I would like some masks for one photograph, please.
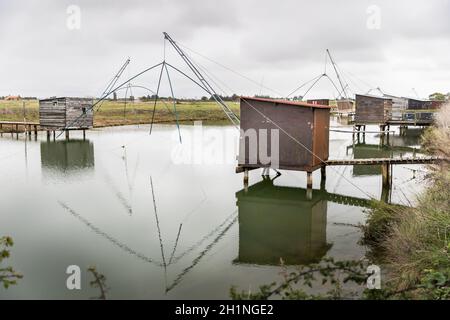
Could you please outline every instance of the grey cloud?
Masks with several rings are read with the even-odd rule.
[[[131,70],[136,71],[161,60],[163,48],[162,32],[167,31],[179,42],[259,81],[276,86],[279,91],[287,92],[300,83],[323,71],[325,49],[329,48],[342,69],[357,75],[371,83],[382,84],[400,93],[410,90],[412,83],[416,88],[422,87],[424,92],[448,89],[443,81],[447,77],[450,28],[448,17],[450,6],[449,0],[423,1],[354,0],[350,1],[255,1],[177,0],[127,1],[113,0],[95,1],[83,0],[43,1],[21,0],[1,0],[0,8],[0,95],[12,93],[43,96],[48,95],[95,95],[128,55],[132,58]],[[193,54],[195,58],[238,93],[249,94],[260,93],[261,87],[244,80],[200,57]],[[78,32],[66,29],[66,7],[71,4],[79,5],[82,11],[82,28]],[[381,30],[369,30],[366,26],[368,15],[366,11],[369,5],[377,5],[381,11]],[[184,83],[179,86],[179,94],[183,96],[200,95],[199,91]],[[324,96],[333,94],[327,88],[319,89],[313,95]],[[185,68],[171,51],[168,58]],[[153,83],[150,75],[141,80]]]

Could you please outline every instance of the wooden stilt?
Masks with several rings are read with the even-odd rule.
[[[70,136],[70,131],[68,130],[66,130],[65,133],[66,140],[69,140]]]
[[[324,164],[321,168],[321,189],[325,189],[326,181],[326,167]]]
[[[390,165],[387,163],[383,163],[381,167],[382,169],[382,185],[385,187],[390,187],[390,180],[391,182],[390,173]]]
[[[249,171],[246,167],[244,170],[244,177],[243,179],[244,187],[247,191],[249,179]]]
[[[307,172],[307,189],[312,189],[313,184],[312,179],[312,172]]]

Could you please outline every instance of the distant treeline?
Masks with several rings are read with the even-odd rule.
[[[203,96],[199,99],[193,98],[175,98],[176,101],[181,101],[179,102],[187,101],[185,102],[192,101],[215,101],[214,96]],[[240,95],[236,94],[233,94],[229,96],[222,95],[218,95],[216,96],[221,98],[220,99],[224,101],[235,102],[239,101]],[[156,97],[156,95],[146,95],[148,96],[143,96],[139,98],[139,100],[144,101],[153,101]],[[263,95],[255,95],[252,97],[261,98],[283,99],[286,99],[283,97],[275,97]],[[159,96],[158,99],[161,100],[171,100],[171,97],[167,97]],[[130,99],[128,100],[134,100],[132,99],[128,98]]]

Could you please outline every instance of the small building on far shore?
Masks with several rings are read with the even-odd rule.
[[[4,99],[4,100],[9,101],[20,101],[21,99],[21,97],[19,96],[15,96],[9,95],[11,96],[6,96]]]

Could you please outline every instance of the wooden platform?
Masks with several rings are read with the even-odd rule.
[[[385,190],[390,189],[392,185],[392,166],[400,164],[426,164],[435,163],[443,161],[450,162],[450,159],[433,156],[429,156],[425,157],[416,157],[394,158],[378,158],[356,159],[336,159],[326,160],[321,167],[321,184],[325,184],[326,174],[326,166],[363,165],[381,165],[382,185]],[[248,188],[249,175],[249,171],[257,168],[252,168],[239,165],[236,168],[236,173],[244,172],[244,187]],[[307,189],[312,190],[312,172],[307,172]]]
[[[356,165],[381,165],[385,164],[389,165],[400,164],[426,164],[433,163],[441,161],[449,161],[449,159],[442,158],[433,156],[427,157],[416,157],[394,158],[379,158],[357,159],[334,159],[325,161],[326,166]]]
[[[443,158],[434,156],[430,156],[426,157],[415,157],[393,158],[368,158],[362,159],[334,159],[326,160],[324,163],[325,166],[332,166],[355,165],[386,165],[409,164],[427,164],[434,163],[442,161],[450,161],[450,159]],[[247,167],[238,165],[236,168],[236,173],[240,173],[246,170],[253,170],[259,168],[251,167]]]
[[[401,125],[420,126],[431,126],[434,122],[434,120],[390,120],[385,123],[388,125]]]
[[[15,127],[15,131],[17,135],[19,131],[19,127],[23,127],[26,134],[31,135],[32,131],[37,138],[38,126],[41,125],[37,122],[25,121],[0,121],[0,131],[2,135],[3,133],[3,126],[10,126],[12,127],[11,132],[12,135]]]

